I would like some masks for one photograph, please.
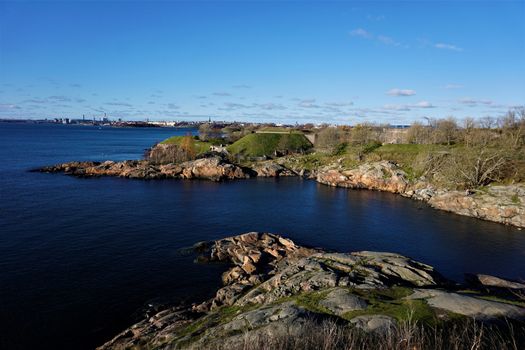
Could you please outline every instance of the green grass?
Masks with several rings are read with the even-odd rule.
[[[350,288],[349,291],[353,294],[365,300],[369,304],[366,309],[347,312],[342,317],[347,320],[363,315],[374,315],[378,314],[390,316],[400,321],[406,320],[410,318],[414,321],[422,322],[426,324],[436,324],[438,321],[435,311],[423,300],[409,300],[403,298],[413,293],[410,288],[394,286],[386,289],[376,289],[370,290],[354,289]],[[330,290],[324,290],[316,292],[309,292],[281,299],[279,303],[286,301],[293,300],[299,305],[311,311],[320,313],[333,314],[319,303],[326,297]]]
[[[265,127],[260,129],[257,131],[266,132],[276,132],[281,133],[285,132],[297,134],[302,134],[302,132],[301,131],[283,127]]]
[[[437,323],[436,315],[433,309],[423,300],[409,300],[403,298],[411,293],[410,288],[397,287],[393,287],[388,289],[364,290],[355,289],[351,292],[366,300],[369,305],[366,309],[347,312],[342,316],[349,320],[355,317],[363,315],[371,315],[380,314],[390,316],[400,321],[408,320],[410,318],[414,321],[422,322],[428,324],[433,324]]]
[[[304,135],[299,133],[283,134],[262,133],[258,134],[254,133],[245,136],[228,147],[228,151],[232,154],[240,154],[246,156],[256,156],[273,155],[275,151],[286,152],[298,152],[302,150],[307,150],[312,147],[311,143],[306,139]]]
[[[311,311],[316,312],[322,313],[331,314],[330,310],[320,304],[320,302],[325,298],[329,291],[323,291],[319,292],[313,292],[300,294],[293,298],[297,304]]]
[[[518,195],[516,194],[514,194],[511,198],[512,203],[516,204],[520,204],[521,201]]]
[[[443,152],[450,151],[451,147],[452,146],[434,145],[406,144],[389,144],[376,148],[371,153],[379,156],[381,160],[387,160],[406,165],[413,163],[420,154],[432,152]]]
[[[198,140],[194,139],[193,142],[194,140],[195,151],[199,154],[209,151],[210,147],[213,144],[210,142],[205,142]],[[161,142],[161,144],[171,144],[180,145],[185,136],[173,136]]]

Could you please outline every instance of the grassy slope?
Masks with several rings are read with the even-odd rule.
[[[209,151],[211,144],[212,143],[196,140],[194,138],[195,151],[196,149],[197,154],[200,154]],[[180,145],[184,137],[185,136],[173,136],[161,142],[161,144],[173,144]]]
[[[275,150],[282,151],[288,151],[293,152],[301,150],[306,150],[312,147],[311,143],[303,135],[298,133],[284,134],[263,133],[259,134],[254,133],[247,135],[228,147],[228,151],[232,154],[242,154],[246,156],[255,156],[272,155]]]

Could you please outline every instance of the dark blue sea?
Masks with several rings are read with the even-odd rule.
[[[459,281],[465,272],[480,272],[516,279],[525,277],[525,232],[518,229],[434,210],[421,203],[386,193],[331,188],[303,179],[254,179],[217,183],[203,181],[161,180],[144,181],[115,178],[76,178],[64,175],[28,172],[31,168],[74,160],[119,160],[140,158],[149,146],[170,136],[196,131],[165,128],[123,128],[38,124],[0,123],[0,349],[90,349],[108,340],[137,319],[147,305],[202,300],[211,296],[218,285],[224,265],[196,265],[191,255],[181,254],[180,249],[201,241],[252,231],[266,231],[285,235],[302,244],[340,251],[375,250],[399,252],[434,266],[446,276]]]

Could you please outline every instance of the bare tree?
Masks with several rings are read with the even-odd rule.
[[[491,116],[485,116],[480,118],[479,119],[479,124],[481,128],[486,129],[490,129],[494,128],[497,124],[497,123],[496,119]]]
[[[440,119],[436,121],[433,134],[435,143],[445,143],[450,146],[456,140],[458,127],[456,120],[451,117],[446,119]]]
[[[509,110],[506,115],[499,120],[500,127],[505,137],[509,142],[512,147],[516,148],[523,144],[524,139],[525,135],[525,107],[520,107],[515,109]]]
[[[407,133],[407,141],[408,143],[419,144],[430,143],[430,138],[429,140],[430,133],[430,129],[419,122],[415,122],[408,128]]]
[[[355,144],[366,144],[376,139],[377,139],[377,133],[373,131],[375,129],[373,125],[368,123],[361,123],[363,124],[358,124],[352,128],[351,133],[351,142]]]
[[[479,147],[452,154],[449,158],[451,162],[449,167],[446,169],[448,177],[454,182],[460,181],[468,188],[475,188],[486,185],[492,182],[500,179],[501,173],[507,161],[503,150],[496,149],[492,149],[485,147]]]
[[[322,149],[333,151],[337,145],[345,141],[346,137],[345,136],[345,132],[335,127],[326,127],[319,132],[317,136],[316,146]]]

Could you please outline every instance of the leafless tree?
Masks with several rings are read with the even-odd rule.
[[[421,144],[430,143],[430,129],[419,122],[414,122],[409,128],[407,131],[407,142],[410,143],[417,144]]]
[[[525,107],[518,107],[520,108],[513,109],[507,112],[507,114],[499,120],[500,127],[505,137],[509,142],[512,147],[516,148],[524,143],[525,131]]]
[[[451,162],[450,167],[446,170],[448,175],[455,182],[461,181],[467,188],[475,188],[486,185],[492,182],[500,179],[501,172],[507,161],[503,150],[496,149],[492,149],[485,147],[479,147],[452,154],[449,158]]]

